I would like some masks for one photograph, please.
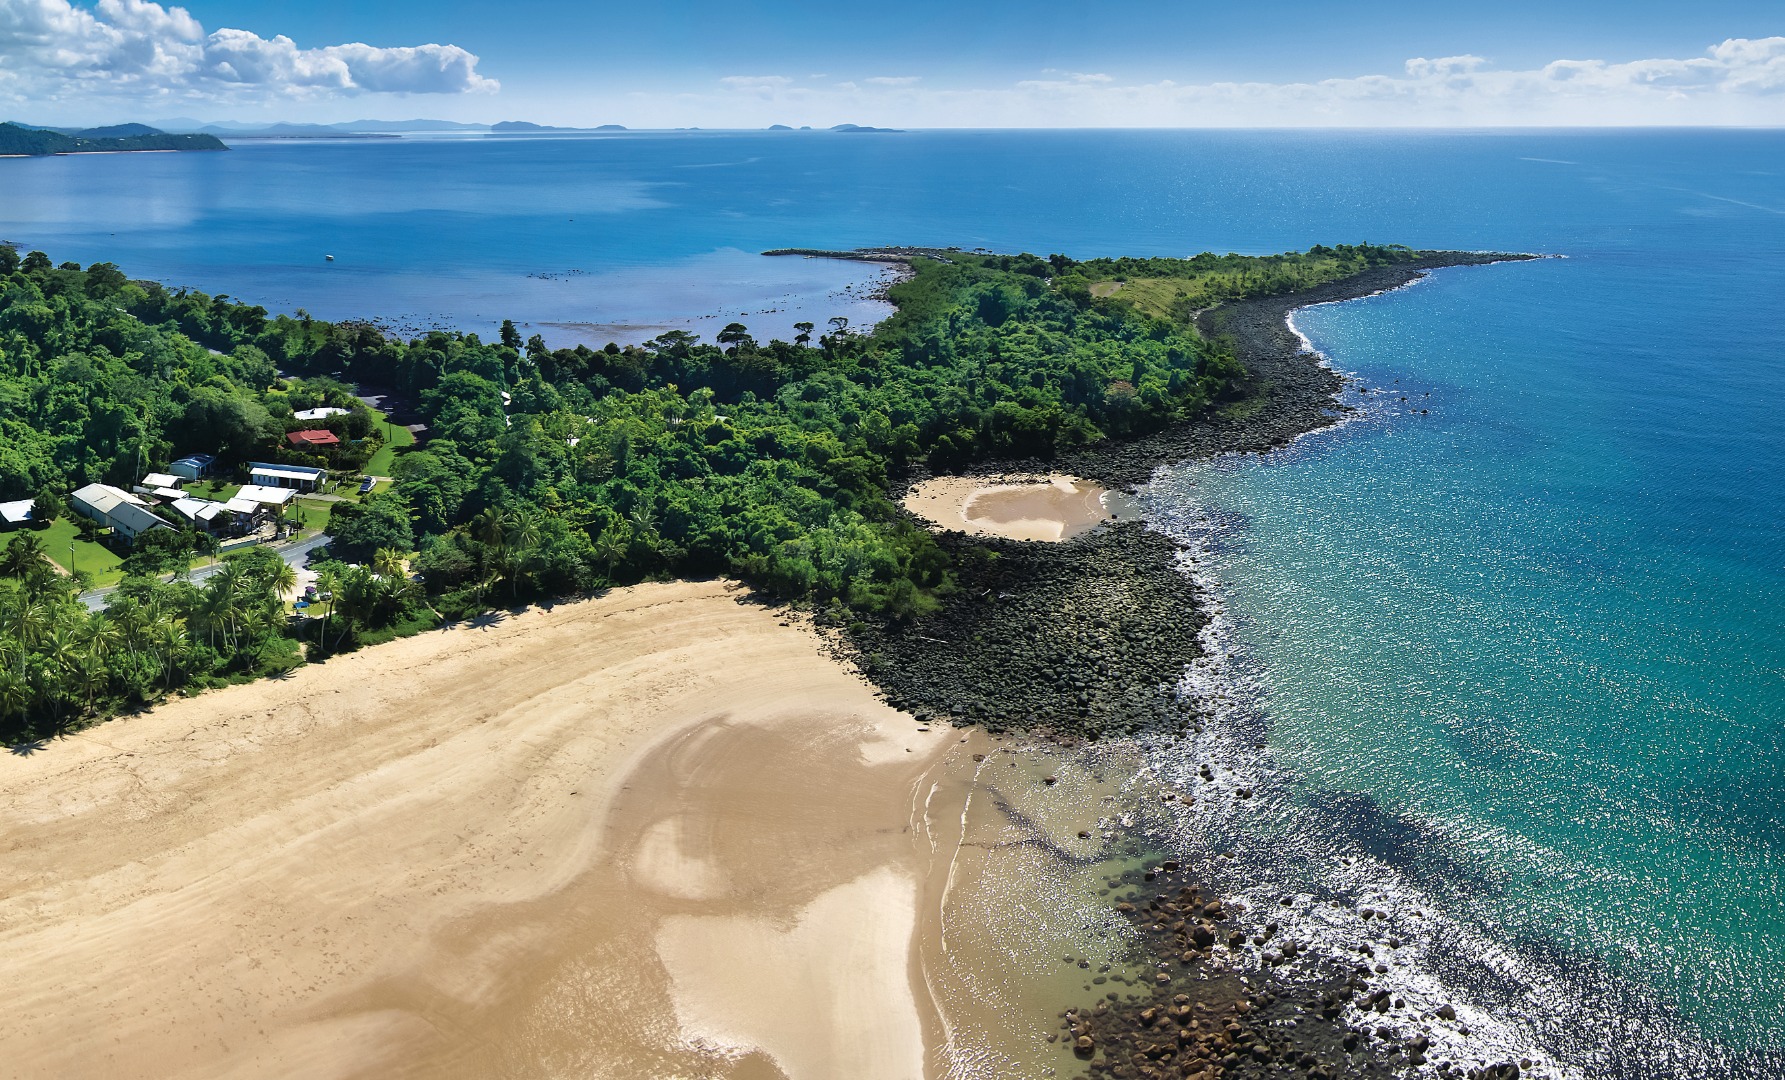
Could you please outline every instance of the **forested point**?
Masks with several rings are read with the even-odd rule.
[[[0,123],[0,156],[45,156],[59,154],[115,152],[228,150],[227,146],[215,136],[204,134],[171,134],[147,128],[140,133],[115,136],[96,135],[92,136],[74,135],[47,129],[27,127],[12,123]]]
[[[401,342],[368,325],[280,315],[229,298],[130,280],[113,264],[76,265],[0,247],[0,501],[34,499],[37,520],[7,539],[0,565],[0,737],[37,738],[181,691],[237,681],[481,610],[654,578],[734,574],[773,599],[805,601],[843,618],[922,616],[954,587],[950,556],[892,500],[895,481],[916,467],[955,472],[988,460],[1035,459],[1193,419],[1237,395],[1243,374],[1227,343],[1198,336],[1192,305],[1155,303],[1115,284],[1172,281],[1191,302],[1277,294],[1418,257],[1407,248],[1355,245],[1277,256],[1093,261],[958,252],[912,262],[910,276],[888,290],[897,311],[869,332],[802,323],[794,340],[760,342],[735,322],[708,344],[678,330],[641,346],[551,349],[505,322],[498,341],[443,331]],[[288,614],[289,567],[265,548],[225,556],[230,568],[199,585],[162,572],[187,566],[178,529],[131,554],[109,608],[91,614],[77,597],[83,582],[53,565],[37,532],[66,511],[65,494],[92,481],[127,486],[185,453],[215,454],[225,475],[253,460],[317,462],[282,443],[299,410],[334,404],[345,457],[326,464],[356,471],[381,444],[378,418],[351,395],[357,385],[411,400],[426,437],[394,451],[391,488],[333,507],[319,618]]]

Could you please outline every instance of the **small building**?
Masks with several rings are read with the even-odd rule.
[[[287,440],[296,449],[310,451],[332,451],[340,445],[341,440],[332,432],[325,429],[313,429],[292,432],[287,435]]]
[[[324,421],[332,417],[349,415],[350,410],[338,407],[319,407],[295,412],[294,417],[301,422],[311,422]]]
[[[214,455],[204,454],[193,454],[170,463],[167,471],[174,476],[189,481],[196,481],[209,474],[216,461]]]
[[[182,487],[187,479],[168,473],[149,473],[132,490],[138,495],[149,495],[168,501],[178,500],[184,497]]]
[[[294,489],[249,485],[244,485],[226,505],[225,509],[233,516],[235,528],[241,532],[248,532],[271,520],[277,520],[298,493]]]
[[[246,499],[257,503],[282,509],[292,501],[297,493],[295,489],[252,484],[243,486],[236,494],[235,499]]]
[[[171,508],[196,529],[214,535],[230,535],[236,530],[236,520],[225,504],[212,501],[193,498],[182,498],[172,503]]]
[[[30,523],[34,516],[34,500],[27,499],[0,503],[0,529],[15,529]]]
[[[250,473],[253,484],[264,487],[293,489],[303,492],[317,491],[328,476],[326,470],[318,468],[255,462],[250,464]]]
[[[106,484],[90,484],[74,492],[70,497],[70,505],[74,511],[113,531],[117,535],[132,542],[143,533],[158,528],[170,528],[168,523],[148,510],[142,500],[132,494]]]

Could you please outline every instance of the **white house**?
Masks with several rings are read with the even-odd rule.
[[[350,410],[338,407],[319,407],[295,412],[294,416],[297,421],[310,422],[325,420],[334,416],[344,416],[349,414]]]
[[[28,523],[33,519],[34,499],[23,500],[0,503],[0,528],[10,529],[19,527]]]
[[[159,528],[170,528],[168,523],[149,511],[139,498],[112,486],[103,484],[90,484],[74,492],[70,497],[70,504],[74,511],[112,529],[118,535],[132,542],[142,533]]]
[[[227,534],[234,531],[237,522],[224,503],[192,498],[181,498],[172,503],[171,508],[198,530],[213,534]]]
[[[282,509],[294,499],[297,492],[290,488],[272,487],[254,484],[242,486],[234,498],[249,500],[262,505]]]
[[[237,528],[247,532],[269,518],[277,518],[292,501],[297,493],[294,489],[245,484],[224,507],[234,516]]]
[[[318,468],[255,462],[250,464],[250,473],[254,485],[271,488],[286,488],[306,492],[315,492],[327,478],[326,470]]]

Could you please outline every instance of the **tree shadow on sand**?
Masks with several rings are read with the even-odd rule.
[[[36,739],[11,743],[7,748],[8,752],[14,756],[21,757],[27,757],[47,749],[47,740],[41,739]]]

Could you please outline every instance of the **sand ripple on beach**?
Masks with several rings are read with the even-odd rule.
[[[0,983],[9,989],[0,1053],[7,1076],[537,1076],[914,1077],[924,1072],[924,1030],[934,1028],[913,948],[920,879],[930,853],[912,828],[913,798],[926,771],[960,745],[957,731],[921,732],[775,612],[739,603],[725,583],[673,583],[453,628],[116,721],[0,766]]]

